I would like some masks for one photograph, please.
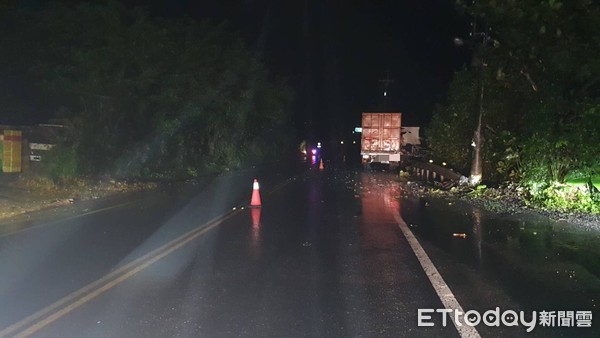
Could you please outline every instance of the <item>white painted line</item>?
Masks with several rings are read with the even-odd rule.
[[[418,241],[399,214],[392,212],[397,223],[411,247],[416,256],[429,279],[438,296],[445,308],[464,313],[464,311],[452,292]],[[478,332],[473,326],[469,326],[464,323],[457,323],[455,320],[455,316],[450,316],[459,334],[463,338],[481,338]]]
[[[24,232],[45,227],[62,222],[79,218],[90,215],[107,211],[130,205],[138,201],[134,200],[98,209],[97,209],[82,213],[55,220],[50,222],[37,224],[32,226],[26,227],[5,233],[0,233],[0,238],[10,236],[15,234]]]

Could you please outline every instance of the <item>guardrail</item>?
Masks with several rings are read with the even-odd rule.
[[[413,173],[422,179],[426,181],[438,181],[443,183],[447,181],[453,181],[459,183],[467,179],[465,176],[446,167],[441,166],[430,163],[420,162],[410,162],[407,166]]]

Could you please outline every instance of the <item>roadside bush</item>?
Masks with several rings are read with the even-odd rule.
[[[79,175],[77,154],[74,149],[62,146],[58,146],[51,151],[44,157],[43,166],[45,172],[47,173],[48,177],[56,183],[61,183],[74,178]]]
[[[600,203],[591,191],[588,190],[591,188],[584,186],[574,186],[555,182],[553,183],[544,183],[530,184],[529,189],[531,196],[530,201],[536,205],[549,209],[566,212],[573,211],[600,214]]]

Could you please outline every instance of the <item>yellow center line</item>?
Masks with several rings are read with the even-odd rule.
[[[34,333],[110,289],[133,276],[142,270],[220,224],[224,221],[232,217],[241,211],[238,210],[221,215],[198,227],[186,233],[166,244],[137,259],[96,281],[91,283],[16,323],[0,331],[0,337],[5,337],[15,334],[17,331],[22,330],[17,336],[27,336]]]
[[[293,179],[289,179],[277,185],[270,190],[267,194],[268,195],[270,195],[281,189],[291,182],[292,180]],[[295,180],[295,177],[294,178]]]
[[[216,217],[158,248],[129,263],[40,310],[0,331],[0,338],[11,336],[26,337],[31,335],[83,305],[130,278],[159,260],[192,241],[228,219],[241,212],[241,208]],[[266,195],[271,195],[293,181],[289,179],[275,186]],[[90,213],[104,211],[117,206],[96,210]],[[81,217],[83,214],[72,217],[72,218]]]

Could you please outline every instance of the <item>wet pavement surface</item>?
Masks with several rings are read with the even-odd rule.
[[[459,202],[440,199],[423,199],[410,195],[406,186],[391,174],[314,167],[308,170],[283,170],[224,175],[202,186],[151,193],[113,207],[103,206],[80,213],[56,214],[50,223],[27,224],[23,230],[0,237],[0,335],[28,334],[39,337],[81,337],[246,336],[251,337],[324,336],[459,336],[451,321],[444,327],[439,316],[432,316],[432,327],[418,327],[418,309],[443,309],[443,305],[393,216],[400,214],[417,238],[464,309],[484,311],[498,307],[503,310],[530,311],[590,311],[598,318],[597,304],[600,295],[598,233],[579,232],[564,224],[556,224],[542,218],[500,217]],[[597,336],[598,324],[590,328],[535,328],[531,334],[525,334],[525,327],[476,327],[481,336]],[[253,177],[260,178],[263,207],[257,209],[242,208],[249,202]]]
[[[537,214],[499,215],[468,204],[462,201],[444,198],[419,198],[403,192],[402,203],[402,216],[433,256],[434,261],[454,291],[464,295],[465,302],[472,304],[474,308],[485,309],[493,307],[490,297],[498,304],[526,311],[555,311],[555,327],[559,323],[558,311],[591,311],[594,318],[599,318],[600,286],[600,233],[577,225],[554,221]],[[539,323],[535,333],[553,336],[599,336],[598,324],[588,328],[541,328]],[[465,282],[470,280],[477,281],[472,284]]]

